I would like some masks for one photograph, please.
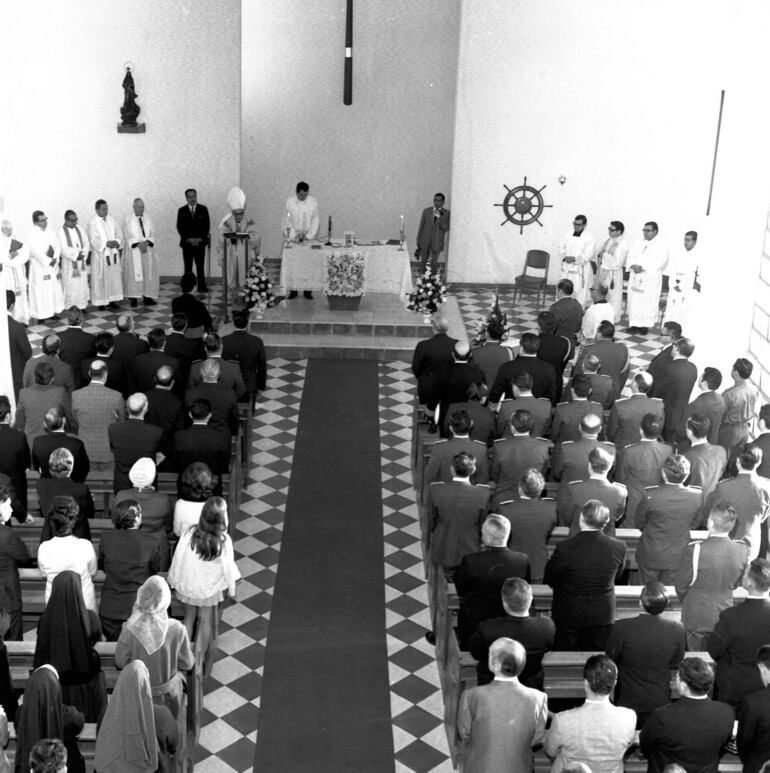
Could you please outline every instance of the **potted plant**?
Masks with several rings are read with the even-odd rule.
[[[263,263],[259,257],[255,257],[249,267],[244,283],[239,291],[239,295],[245,307],[254,312],[257,318],[261,318],[265,309],[273,304],[274,298],[272,290],[273,284]]]
[[[431,316],[446,299],[446,287],[443,283],[439,271],[434,272],[430,260],[425,271],[417,277],[415,291],[409,294],[407,309],[422,313],[426,324],[430,322]]]
[[[345,250],[341,252],[332,252],[325,256],[322,271],[322,284],[330,309],[335,310],[355,310],[359,308],[361,298],[365,291],[366,271],[367,261],[365,253],[349,250]]]

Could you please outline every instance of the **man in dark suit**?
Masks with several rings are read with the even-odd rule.
[[[573,481],[583,480],[589,468],[589,458],[592,451],[597,448],[602,448],[612,459],[614,465],[615,451],[613,444],[597,439],[602,425],[600,416],[590,413],[584,416],[580,424],[580,437],[574,441],[566,441],[557,445],[553,455],[551,476],[554,481],[560,481],[562,489]]]
[[[223,358],[221,340],[218,334],[210,331],[204,338],[204,344],[206,351],[206,359],[192,364],[188,381],[188,388],[198,386],[202,381],[201,370],[205,362],[215,361],[220,365],[219,385],[226,387],[232,391],[238,400],[246,395],[246,389],[239,365]]]
[[[128,375],[122,362],[114,358],[114,336],[108,332],[97,334],[95,341],[96,356],[83,361],[81,368],[81,377],[84,382],[90,381],[90,369],[92,362],[98,359],[106,364],[108,373],[106,384],[107,388],[117,391],[125,398],[130,394],[130,385]]]
[[[460,601],[457,632],[460,649],[468,649],[469,638],[481,621],[501,616],[504,612],[501,600],[501,591],[507,578],[518,577],[529,581],[530,573],[529,559],[525,554],[512,551],[507,547],[510,531],[510,522],[502,516],[493,514],[486,517],[481,528],[481,551],[464,555],[454,574],[454,582]]]
[[[625,447],[639,442],[641,435],[641,422],[643,417],[649,413],[659,418],[661,427],[663,426],[665,414],[663,401],[659,398],[648,397],[653,383],[652,377],[647,373],[638,371],[630,381],[631,397],[617,399],[610,413],[607,426],[607,439],[615,443],[619,460]]]
[[[648,773],[662,773],[667,764],[676,763],[686,770],[716,773],[719,761],[732,735],[735,713],[731,706],[711,700],[708,696],[714,681],[714,671],[710,664],[698,657],[689,657],[680,662],[675,682],[680,696],[679,700],[656,709],[652,713],[640,733],[640,749],[648,761]]]
[[[6,297],[10,358],[15,398],[17,399],[23,384],[23,375],[26,363],[32,356],[32,350],[24,325],[13,318],[13,312],[15,304],[15,293],[11,290],[6,290]]]
[[[517,640],[527,651],[526,665],[519,678],[523,685],[543,691],[544,675],[542,665],[543,656],[554,647],[554,622],[548,617],[531,616],[530,611],[533,596],[531,588],[526,580],[512,575],[504,581],[500,594],[504,615],[483,620],[479,623],[470,637],[468,647],[472,655],[477,661],[477,677],[479,685],[487,684],[492,681],[493,676],[488,667],[488,655],[491,644],[501,636]]]
[[[165,353],[166,339],[165,331],[161,328],[155,328],[148,333],[148,341],[150,349],[145,353],[138,355],[135,359],[132,366],[132,376],[134,385],[137,391],[147,392],[155,387],[157,371],[162,367],[170,368],[175,378],[179,378],[180,370],[180,364],[178,360]]]
[[[731,705],[737,710],[746,696],[761,689],[763,685],[756,664],[756,654],[759,647],[770,641],[770,562],[762,558],[757,558],[750,563],[743,577],[743,586],[749,594],[744,601],[722,611],[712,633],[706,638],[706,648],[716,663],[715,698]]]
[[[580,426],[583,419],[590,414],[600,418],[600,430],[603,413],[603,408],[601,404],[589,399],[592,387],[590,377],[585,374],[580,374],[572,379],[569,389],[571,400],[559,403],[555,407],[551,429],[551,438],[554,443],[559,444],[565,441],[574,441],[579,439],[581,434]]]
[[[582,358],[583,366],[583,375],[587,376],[591,382],[591,399],[601,405],[604,410],[610,410],[614,404],[616,395],[615,390],[614,383],[611,377],[599,372],[602,366],[601,359],[595,354],[591,353]]]
[[[630,369],[630,355],[627,345],[614,341],[615,331],[615,325],[607,320],[603,320],[599,325],[594,343],[585,345],[582,349],[582,353],[573,370],[573,375],[583,373],[583,359],[590,354],[594,354],[599,357],[601,364],[601,372],[612,378],[616,395],[620,395],[625,385]]]
[[[195,279],[193,274],[184,274],[179,282],[183,294],[172,299],[172,314],[182,313],[186,315],[188,324],[187,337],[201,337],[212,329],[213,323],[210,313],[206,307],[193,293],[195,286]]]
[[[218,383],[220,375],[220,362],[213,359],[206,359],[203,364],[200,372],[203,380],[199,385],[188,388],[185,394],[185,404],[188,408],[195,400],[202,399],[208,400],[212,409],[211,428],[235,435],[238,430],[238,408],[235,394],[226,384]]]
[[[695,413],[689,416],[686,421],[687,450],[683,454],[690,464],[690,474],[687,480],[687,485],[697,486],[701,488],[703,500],[707,498],[716,487],[725,470],[727,462],[727,453],[721,445],[713,445],[706,439],[710,432],[710,419],[704,415]]]
[[[246,311],[234,311],[232,317],[235,330],[230,334],[222,337],[222,359],[238,362],[246,389],[245,401],[249,399],[259,391],[264,391],[266,387],[266,358],[264,345],[262,339],[248,332],[248,315]]]
[[[682,422],[677,428],[673,439],[682,454],[689,448],[689,442],[686,435],[686,423],[688,418],[695,414],[706,416],[711,422],[707,441],[711,444],[716,444],[719,430],[725,410],[724,398],[716,391],[722,383],[722,374],[717,368],[706,367],[702,374],[698,386],[702,392],[689,404],[685,410]]]
[[[537,321],[539,332],[540,344],[537,354],[537,358],[552,365],[556,374],[556,384],[557,390],[556,401],[558,402],[561,398],[564,371],[570,356],[571,346],[570,340],[565,336],[555,334],[556,326],[556,317],[551,311],[543,311],[538,314]]]
[[[29,387],[36,383],[35,378],[35,367],[42,363],[47,363],[52,367],[54,374],[53,385],[64,387],[69,396],[73,392],[75,383],[71,367],[59,357],[61,342],[59,336],[55,334],[50,334],[45,336],[41,345],[42,353],[29,359],[24,367],[23,378],[23,387]]]
[[[84,360],[92,359],[95,355],[95,335],[85,332],[82,328],[84,317],[83,311],[76,306],[72,306],[67,310],[66,314],[69,327],[59,334],[61,345],[59,352],[60,359],[70,365],[75,382],[75,388],[79,389],[88,383],[88,378],[84,381],[81,367]]]
[[[70,477],[74,482],[84,483],[90,471],[90,464],[83,441],[74,435],[66,434],[66,418],[61,408],[55,407],[46,412],[44,419],[44,425],[45,433],[36,437],[33,442],[32,451],[32,467],[40,472],[41,477],[51,477],[49,466],[49,458],[52,452],[58,448],[65,448],[72,453],[74,463]]]
[[[197,202],[197,190],[190,188],[185,191],[187,204],[178,210],[176,227],[180,237],[180,246],[183,252],[184,274],[193,272],[193,261],[197,274],[197,284],[199,292],[207,292],[205,269],[205,251],[210,239],[210,220],[207,208]]]
[[[664,401],[665,415],[663,437],[666,441],[670,441],[683,420],[692,390],[697,378],[697,367],[688,360],[694,350],[694,346],[690,339],[682,338],[673,345],[672,361],[663,367],[658,376],[654,378],[654,382],[650,393],[652,397],[660,397]]]
[[[184,405],[181,399],[172,392],[174,380],[174,371],[168,366],[161,366],[155,376],[156,386],[145,393],[148,403],[148,410],[143,420],[147,423],[161,428],[163,435],[161,451],[167,459],[171,457],[173,452],[173,440],[176,433],[184,429],[185,421]]]
[[[608,507],[596,500],[590,500],[580,513],[580,533],[557,544],[555,549],[545,568],[544,582],[553,588],[552,617],[556,627],[555,648],[559,650],[603,650],[615,619],[615,595],[614,586],[623,573],[627,551],[625,543],[602,533],[610,518]]]
[[[484,372],[486,385],[492,385],[501,365],[511,360],[513,356],[512,348],[502,345],[502,339],[505,329],[500,319],[493,317],[488,323],[486,331],[486,339],[480,346],[474,347],[471,351],[471,363]]]
[[[130,392],[139,391],[133,381],[133,367],[135,359],[149,351],[149,344],[134,331],[134,320],[131,314],[125,313],[119,315],[116,322],[116,326],[118,331],[113,340],[113,349],[112,358],[122,364],[129,386]]]
[[[71,427],[76,430],[78,426],[72,417],[70,397],[64,386],[54,384],[54,370],[48,362],[41,362],[36,365],[34,374],[35,382],[32,386],[24,387],[20,393],[15,420],[15,427],[24,431],[31,449],[35,437],[43,433],[44,416],[49,409],[55,407],[61,407]]]
[[[517,410],[511,418],[512,437],[497,439],[491,448],[490,476],[495,483],[495,505],[506,499],[510,499],[516,494],[520,478],[530,467],[545,475],[550,467],[550,458],[554,443],[544,438],[530,436],[533,425],[532,415],[527,410]]]
[[[423,210],[417,231],[415,257],[421,261],[421,273],[425,271],[429,262],[434,271],[438,269],[439,256],[444,250],[445,235],[450,226],[450,211],[444,207],[445,198],[443,193],[435,193],[433,200],[433,206]]]
[[[557,300],[548,310],[555,315],[556,322],[555,335],[566,337],[571,342],[570,358],[574,352],[576,345],[576,333],[581,329],[583,316],[583,307],[577,299],[573,298],[574,284],[571,279],[561,279],[557,286]]]
[[[419,403],[426,403],[431,393],[433,379],[436,372],[452,364],[452,355],[457,339],[452,338],[447,335],[449,324],[448,319],[440,313],[434,316],[432,323],[434,335],[429,339],[418,342],[415,348],[412,364],[412,371],[417,381],[417,394]]]
[[[148,406],[147,396],[135,392],[126,402],[128,416],[127,421],[111,423],[108,428],[109,443],[114,457],[114,493],[133,487],[128,476],[132,466],[139,458],[148,457],[155,462],[161,449],[163,439],[162,430],[158,427],[144,423],[144,419]]]
[[[17,534],[17,530],[9,527],[9,520],[13,512],[12,499],[12,492],[5,486],[0,484],[0,579],[2,583],[2,592],[0,592],[0,603],[7,612],[10,618],[10,625],[3,639],[10,640],[23,640],[22,596],[18,570],[18,566],[29,562],[30,556],[27,546]]]
[[[553,406],[548,398],[535,398],[532,392],[533,379],[529,373],[523,371],[514,376],[512,385],[514,398],[502,401],[499,405],[499,409],[496,419],[496,426],[499,437],[512,437],[511,416],[518,410],[526,410],[531,414],[533,419],[532,436],[541,438],[549,436],[551,426]]]
[[[445,436],[449,438],[450,430],[449,417],[458,410],[466,411],[471,419],[472,425],[470,434],[473,439],[478,440],[490,447],[498,436],[495,416],[487,406],[488,389],[485,383],[473,383],[468,388],[465,402],[451,403],[448,407],[442,423],[442,428]]]
[[[167,337],[164,352],[179,361],[179,372],[175,379],[175,393],[182,396],[186,390],[191,366],[194,361],[206,358],[205,348],[201,338],[188,338],[184,335],[187,328],[187,316],[183,313],[174,313],[171,319],[171,331]]]
[[[179,473],[178,488],[181,482],[182,473],[193,462],[204,462],[214,474],[220,477],[214,490],[214,494],[221,495],[222,491],[221,475],[226,474],[229,470],[231,451],[231,443],[229,434],[212,428],[208,426],[211,415],[211,404],[206,400],[200,399],[193,402],[189,407],[189,414],[193,426],[176,433],[173,444],[174,448],[172,458],[168,466],[173,471]]]
[[[672,361],[673,357],[673,347],[676,342],[682,338],[682,328],[679,323],[672,321],[668,321],[663,324],[661,335],[663,346],[658,352],[648,366],[647,371],[654,379],[657,379],[664,367]]]
[[[489,509],[491,490],[484,484],[473,485],[470,479],[475,471],[476,461],[474,457],[460,452],[452,459],[453,479],[447,483],[441,481],[430,484],[428,504],[431,561],[441,567],[451,582],[456,569],[465,555],[478,552],[481,548],[480,529]]]
[[[467,396],[468,387],[474,384],[484,383],[485,376],[482,370],[473,365],[470,361],[470,348],[467,343],[458,341],[454,346],[452,364],[435,372],[431,392],[426,404],[429,411],[434,412],[438,406],[439,411],[438,424],[441,436],[446,438],[447,434],[445,418],[450,404],[464,401]]]
[[[489,401],[494,405],[498,403],[505,397],[512,397],[513,393],[511,384],[515,375],[522,371],[530,373],[533,379],[532,391],[535,397],[547,397],[554,405],[557,401],[557,384],[556,371],[552,365],[537,358],[540,340],[538,335],[531,333],[523,333],[520,342],[520,354],[516,359],[501,365],[494,383],[490,390]]]
[[[31,465],[30,449],[24,432],[10,427],[11,413],[10,400],[4,395],[0,395],[0,473],[7,475],[13,490],[14,498],[19,501],[25,512],[27,508],[27,488],[26,471]]]
[[[743,773],[759,773],[765,762],[770,759],[770,689],[770,644],[763,644],[756,652],[756,662],[763,688],[745,697],[739,713],[737,740],[738,753],[743,764]]]
[[[617,665],[619,674],[618,687],[614,697],[616,705],[632,708],[637,714],[637,728],[643,727],[652,710],[670,703],[670,686],[671,670],[678,667],[684,656],[686,649],[685,631],[680,621],[666,618],[662,614],[669,605],[669,597],[664,585],[653,579],[645,584],[640,597],[640,603],[643,613],[633,618],[616,620],[606,646],[606,653]]]

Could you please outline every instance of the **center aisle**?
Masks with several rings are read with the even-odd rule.
[[[378,403],[378,363],[372,360],[309,360],[302,398],[265,659],[255,770],[266,773],[368,770],[374,773],[393,770],[393,744],[385,632],[381,478]]]

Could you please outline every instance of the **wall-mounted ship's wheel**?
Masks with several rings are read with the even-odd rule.
[[[512,189],[504,184],[507,194],[502,203],[495,203],[495,207],[502,207],[506,218],[500,225],[504,225],[509,222],[520,227],[520,234],[523,233],[523,227],[536,222],[542,227],[539,217],[543,214],[544,209],[553,205],[545,204],[541,192],[548,186],[544,185],[539,190],[527,184],[527,179],[525,175],[523,184]]]

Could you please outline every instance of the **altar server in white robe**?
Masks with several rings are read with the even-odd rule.
[[[5,287],[14,292],[16,298],[13,316],[15,320],[26,325],[29,321],[28,292],[27,286],[26,265],[29,260],[29,246],[26,240],[14,233],[13,226],[10,220],[3,220],[0,224],[0,263],[3,268]]]
[[[15,391],[13,381],[13,373],[11,363],[11,357],[8,327],[8,315],[0,311],[0,394],[7,396],[11,407],[11,424],[14,420],[15,408]],[[13,289],[7,283],[9,272],[4,268],[0,273],[0,298],[4,298],[7,289]]]
[[[594,258],[596,250],[595,238],[586,230],[587,220],[586,215],[576,215],[573,221],[573,229],[557,244],[557,253],[561,261],[561,268],[560,279],[570,279],[574,285],[573,297],[583,305],[589,297],[589,292],[594,280],[594,273],[591,262]]]
[[[125,296],[131,298],[131,306],[136,306],[139,298],[142,297],[145,304],[154,306],[159,296],[159,277],[157,257],[154,252],[155,239],[153,221],[145,213],[144,201],[137,197],[133,202],[133,213],[126,217],[124,223],[124,231],[125,247],[122,267]]]
[[[658,315],[662,281],[662,276],[668,262],[668,252],[666,246],[658,236],[658,227],[656,222],[646,222],[643,229],[643,240],[635,244],[629,251],[626,261],[630,274],[628,286],[627,301],[629,332],[646,335],[650,327],[656,324]]]
[[[90,245],[85,227],[78,226],[78,215],[72,210],[66,210],[64,217],[64,225],[59,229],[58,236],[61,247],[61,269],[65,308],[76,307],[84,311],[88,306],[90,297],[87,267]]]
[[[300,242],[307,240],[314,240],[317,236],[320,222],[317,202],[315,198],[309,195],[309,185],[302,181],[297,184],[295,194],[287,199],[282,225],[284,233],[290,240]]]
[[[668,265],[669,287],[667,304],[664,316],[664,322],[669,321],[678,322],[683,328],[687,328],[689,313],[699,297],[699,290],[694,288],[698,274],[700,254],[696,247],[698,234],[694,231],[687,231],[684,237],[683,247],[673,251]]]
[[[608,293],[607,300],[614,310],[615,324],[619,321],[622,308],[623,282],[623,272],[628,252],[628,248],[624,236],[624,224],[620,221],[611,221],[608,230],[608,237],[604,242],[597,254],[597,270],[596,281],[608,286]]]
[[[48,219],[42,211],[34,211],[33,216],[34,225],[29,237],[30,261],[28,291],[30,317],[42,322],[52,317],[64,310],[64,299],[61,281],[60,256],[60,243],[53,229],[48,229]]]
[[[100,198],[95,205],[96,214],[89,223],[88,232],[92,250],[91,263],[91,302],[102,310],[107,304],[114,309],[118,308],[117,302],[124,298],[121,275],[120,250],[122,243],[121,231],[114,219],[108,213],[108,203]]]
[[[244,256],[244,240],[230,238],[227,245],[227,260],[228,278],[231,288],[235,289],[245,281],[244,267],[246,271],[253,258],[259,257],[261,246],[261,239],[257,232],[254,220],[245,216],[246,198],[244,193],[239,187],[232,187],[229,192],[227,198],[228,213],[220,221],[218,227],[220,237],[218,241],[218,246],[220,254],[219,261],[221,266],[223,261],[225,252],[225,234],[248,234],[248,255]]]

